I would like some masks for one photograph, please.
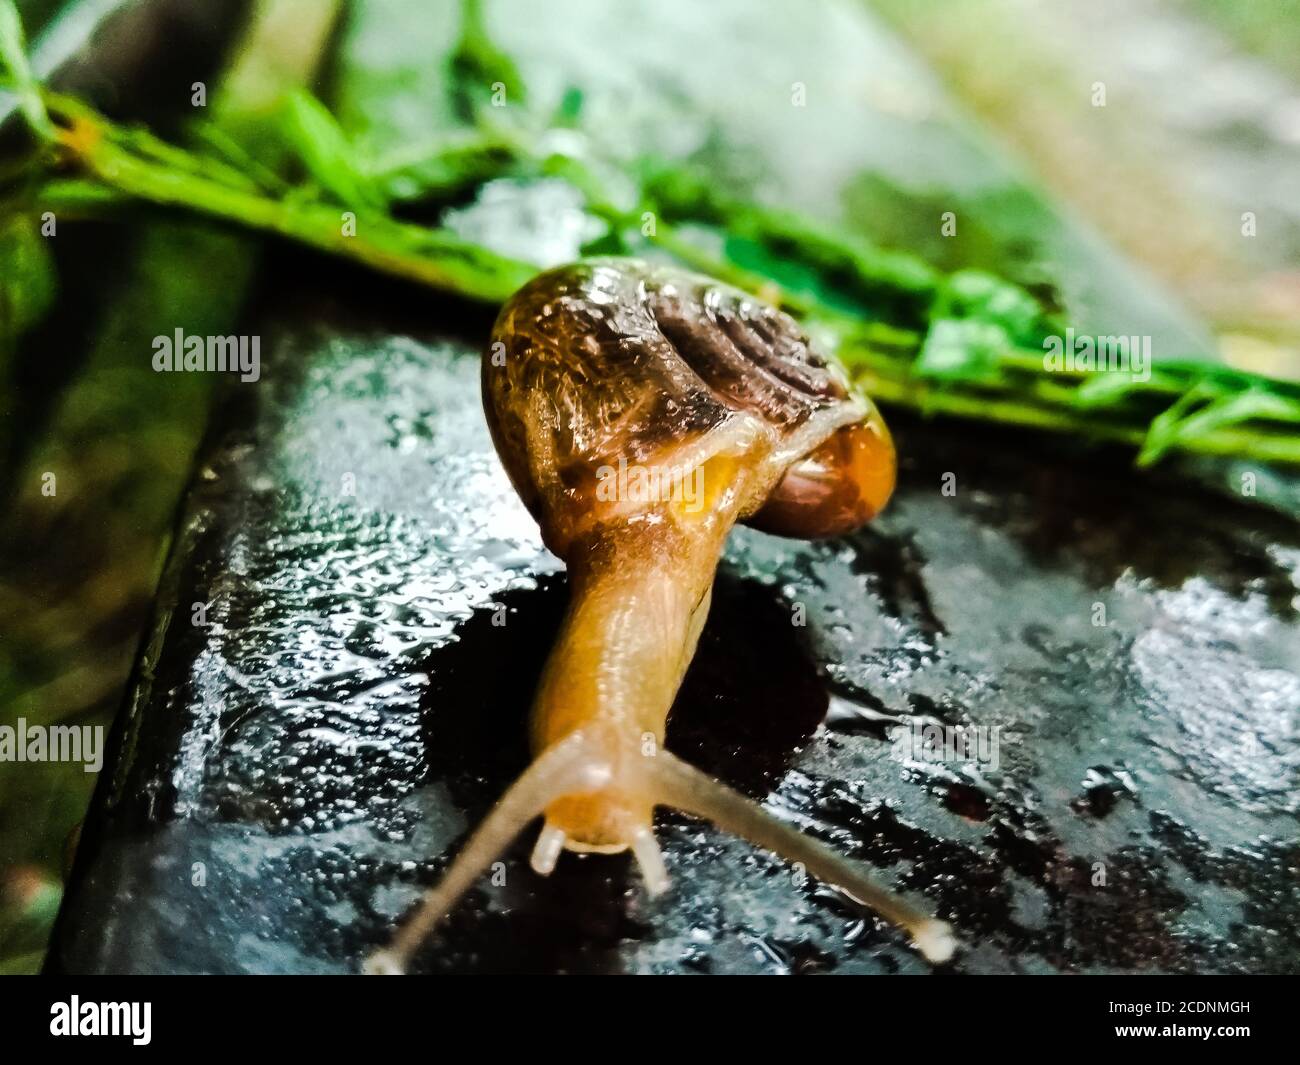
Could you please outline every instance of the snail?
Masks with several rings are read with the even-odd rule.
[[[538,874],[550,874],[562,852],[632,853],[651,895],[664,890],[669,878],[652,829],[655,806],[667,806],[701,817],[776,853],[857,899],[909,933],[916,948],[931,962],[947,961],[957,945],[949,928],[873,882],[860,867],[778,820],[752,801],[673,756],[662,747],[668,715],[700,636],[725,538],[737,522],[788,537],[829,538],[853,531],[878,513],[894,489],[895,457],[891,437],[871,402],[849,390],[839,370],[818,353],[793,319],[756,298],[700,275],[630,259],[589,259],[542,273],[519,290],[500,311],[482,369],[483,401],[494,444],[511,482],[540,527],[543,542],[567,564],[572,598],[539,683],[529,724],[534,760],[505,793],[385,949],[370,956],[368,972],[400,973],[427,934],[532,819],[545,815],[530,862]]]

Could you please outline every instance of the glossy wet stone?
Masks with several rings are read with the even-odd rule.
[[[809,545],[742,529],[733,534],[708,626],[669,727],[669,746],[919,897],[958,927],[967,944],[955,971],[1284,971],[1300,961],[1300,846],[1296,834],[1300,533],[1288,518],[1163,476],[1121,473],[1113,457],[1071,452],[1050,440],[893,418],[902,462],[898,495],[877,525],[844,540]],[[72,971],[350,971],[379,943],[527,759],[523,719],[567,594],[563,577],[496,461],[479,405],[477,353],[461,340],[390,336],[354,322],[337,335],[308,324],[320,309],[308,306],[275,343],[263,386],[215,442],[188,511],[112,778],[91,814],[51,964]],[[650,902],[625,858],[565,856],[549,881],[527,869],[528,836],[505,859],[504,884],[481,883],[420,955],[419,968],[440,971],[922,972],[930,968],[866,910],[714,828],[671,813],[659,825],[673,888]],[[930,760],[913,723],[998,729],[982,763]]]

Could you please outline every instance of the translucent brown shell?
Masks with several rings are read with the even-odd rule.
[[[821,355],[793,319],[752,296],[697,274],[627,259],[592,259],[545,272],[520,290],[500,312],[483,365],[484,401],[497,448],[515,487],[540,524],[547,544],[561,556],[577,531],[604,516],[594,493],[594,472],[623,462],[648,466],[693,467],[720,453],[744,454],[761,468],[748,482],[739,517],[774,532],[800,536],[836,535],[867,521],[883,504],[893,486],[893,448],[883,424],[865,399],[850,392],[838,368]],[[790,467],[808,458],[803,470]]]

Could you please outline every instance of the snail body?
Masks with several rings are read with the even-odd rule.
[[[820,355],[789,316],[746,294],[699,275],[627,259],[593,259],[548,271],[521,288],[500,311],[483,364],[483,401],[494,444],[517,493],[539,524],[544,543],[568,565],[570,606],[538,686],[529,726],[534,761],[497,804],[386,951],[371,958],[371,971],[399,971],[430,929],[533,817],[546,816],[531,859],[534,870],[547,875],[563,851],[633,852],[651,894],[667,887],[667,874],[653,832],[653,808],[663,804],[694,813],[798,862],[908,930],[922,954],[943,961],[955,947],[948,928],[871,882],[863,871],[663,749],[666,722],[707,616],[716,568],[729,530],[740,521],[785,536],[826,537],[850,532],[877,514],[893,489],[895,464],[892,440],[870,401],[852,393],[836,367]]]

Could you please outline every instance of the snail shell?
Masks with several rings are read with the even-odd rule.
[[[483,370],[484,403],[496,447],[516,489],[541,526],[546,544],[563,558],[575,537],[636,507],[626,499],[605,499],[597,490],[600,473],[620,467],[689,470],[720,457],[732,458],[747,474],[737,480],[736,518],[772,532],[801,537],[835,536],[863,524],[883,506],[894,486],[894,451],[888,432],[869,401],[851,392],[838,368],[821,355],[793,319],[756,298],[701,275],[634,259],[590,259],[543,273],[510,298],[497,319]]]

